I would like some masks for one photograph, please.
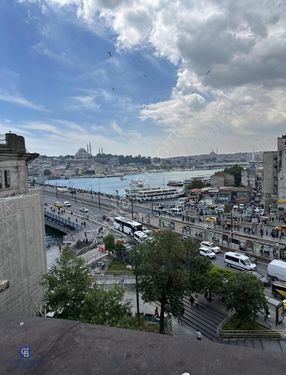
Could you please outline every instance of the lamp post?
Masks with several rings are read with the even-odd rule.
[[[101,194],[100,189],[100,177],[99,179],[99,189],[98,198],[99,210],[101,210],[101,206],[100,195]]]
[[[119,205],[119,199],[118,190],[116,190],[116,194],[117,204],[117,208]]]

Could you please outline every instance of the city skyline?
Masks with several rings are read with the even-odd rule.
[[[106,153],[167,157],[202,154],[218,149],[220,153],[251,152],[275,149],[276,138],[285,132],[286,106],[285,92],[286,78],[285,62],[286,54],[286,4],[273,1],[244,1],[238,2],[213,0],[196,2],[149,1],[85,0],[3,0],[0,5],[0,40],[2,51],[0,67],[0,133],[11,131],[25,136],[28,151],[49,155],[71,155],[91,141],[94,152],[102,146]]]

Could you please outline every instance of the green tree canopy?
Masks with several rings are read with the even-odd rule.
[[[42,284],[45,288],[44,301],[48,310],[49,311],[54,313],[56,318],[71,319],[78,319],[82,307],[85,302],[86,297],[93,287],[93,280],[89,268],[83,259],[76,256],[72,250],[68,248],[63,248],[61,255],[56,261],[56,263],[43,278]]]
[[[44,176],[50,176],[52,173],[50,169],[45,169],[44,172]]]
[[[235,311],[239,319],[242,324],[246,322],[253,321],[256,319],[258,312],[266,308],[267,304],[266,299],[264,293],[264,288],[261,282],[252,275],[246,272],[242,272],[240,273],[235,273],[228,281],[225,286],[225,305],[228,310]]]
[[[206,184],[200,179],[193,179],[191,183],[186,186],[187,191],[188,190],[195,189],[200,189],[206,186]]]
[[[234,275],[234,272],[224,268],[216,266],[212,266],[208,273],[208,289],[211,295],[216,293],[221,295],[225,294],[224,293],[225,286]]]
[[[154,241],[148,241],[138,246],[133,253],[133,262],[135,265],[135,274],[138,279],[138,288],[142,293],[142,297],[145,302],[153,302],[158,301],[161,307],[160,318],[160,332],[164,334],[164,314],[169,311],[176,316],[180,313],[180,309],[183,303],[184,293],[192,289],[190,282],[195,282],[195,276],[198,272],[197,265],[201,263],[195,260],[198,256],[197,247],[190,241],[185,242],[175,233],[171,231],[165,231],[155,236]],[[196,284],[195,288],[199,287]]]
[[[243,169],[241,166],[237,165],[233,165],[232,167],[226,168],[225,167],[224,172],[230,174],[234,176],[234,183],[236,187],[240,186],[241,184],[241,173]]]
[[[125,292],[123,288],[119,286],[115,286],[112,290],[105,290],[97,288],[91,291],[86,298],[85,304],[83,306],[81,312],[80,320],[86,322],[95,324],[117,326],[115,325],[119,325],[124,318],[131,315],[131,308],[129,302],[123,302]]]
[[[115,245],[115,239],[113,234],[110,233],[108,234],[103,238],[103,242],[105,246],[105,249],[110,252],[113,251],[114,251]]]

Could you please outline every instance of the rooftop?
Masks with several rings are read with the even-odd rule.
[[[20,316],[2,315],[0,321],[1,375],[26,373],[36,375],[59,374],[63,375],[96,374],[133,374],[172,375],[187,372],[193,375],[221,375],[225,374],[238,375],[250,375],[262,373],[269,375],[276,375],[285,374],[286,362],[286,357],[279,353],[266,352],[229,345],[216,344],[206,340],[198,341],[192,338],[167,336],[137,331],[92,325],[73,321],[31,317],[25,318]],[[31,356],[25,358],[24,353]]]

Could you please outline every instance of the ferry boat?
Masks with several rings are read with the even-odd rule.
[[[184,195],[184,191],[174,188],[170,188],[159,187],[155,188],[129,188],[125,189],[126,194],[126,198],[131,199],[133,199],[139,202],[149,201],[153,200],[156,201],[161,200],[172,199],[180,197]]]
[[[143,181],[139,180],[131,180],[129,183],[130,186],[135,187],[143,187],[144,183],[143,185]]]
[[[168,181],[167,185],[170,186],[178,187],[182,187],[183,186],[183,182],[179,180],[171,180],[169,181]]]

